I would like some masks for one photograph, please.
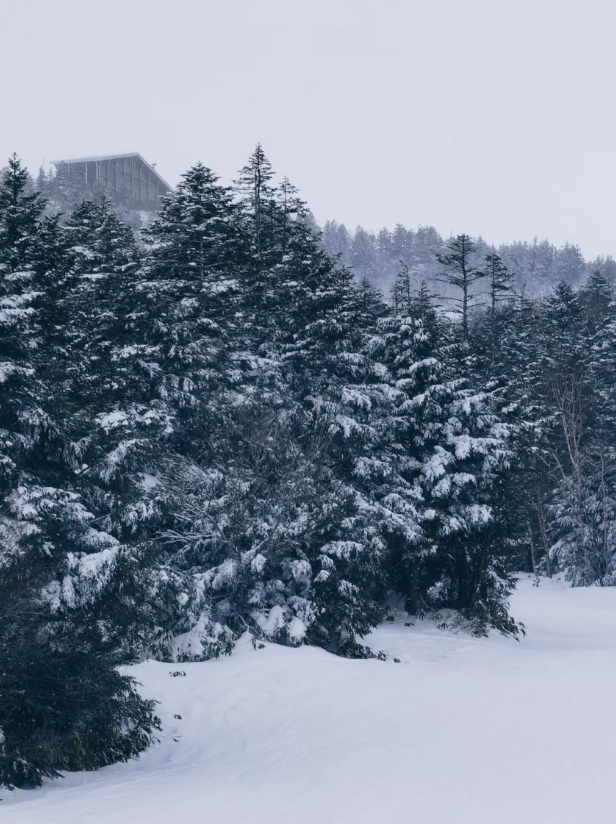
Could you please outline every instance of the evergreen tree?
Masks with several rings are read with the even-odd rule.
[[[240,170],[238,178],[235,182],[236,189],[241,201],[246,207],[252,222],[252,233],[256,258],[259,264],[267,266],[270,262],[266,254],[266,247],[271,244],[272,237],[274,233],[274,216],[276,212],[274,189],[272,181],[274,175],[271,165],[259,143],[245,166]]]
[[[406,312],[411,304],[413,290],[408,266],[402,261],[400,261],[401,268],[396,277],[392,293],[394,312],[396,315],[402,312]]]
[[[499,485],[511,458],[511,428],[499,413],[498,394],[494,388],[475,385],[465,357],[460,361],[450,339],[450,330],[440,321],[424,288],[410,305],[406,316],[398,320],[398,330],[390,332],[392,384],[404,393],[398,418],[402,420],[405,431],[402,443],[414,468],[414,480],[421,502],[422,553],[420,598],[424,608],[451,607],[470,621],[475,631],[482,634],[493,625],[505,632],[518,632],[507,613],[505,602],[512,585],[507,572],[506,548],[502,545],[505,526],[499,506]],[[407,570],[396,587],[410,597],[407,581],[417,588],[416,575],[409,574],[408,562],[401,567]],[[419,600],[416,591],[409,603]]]
[[[352,267],[360,280],[363,277],[367,278],[373,285],[378,285],[378,270],[376,240],[374,236],[358,226],[353,239],[351,254],[351,263]]]
[[[590,274],[579,293],[582,310],[588,326],[587,334],[593,339],[610,314],[613,297],[613,289],[607,278],[602,272],[595,270]]]
[[[509,298],[512,291],[513,276],[503,262],[501,257],[493,252],[485,257],[486,267],[484,271],[484,276],[488,278],[489,288],[489,301],[490,311],[493,317],[496,313],[498,303]]]
[[[38,225],[45,207],[44,202],[38,192],[28,192],[30,180],[27,170],[16,155],[12,155],[9,159],[7,168],[3,171],[0,189],[0,266],[4,273],[14,273],[27,267],[30,262]]]
[[[0,200],[1,272],[3,310],[0,336],[3,384],[2,410],[3,474],[0,489],[0,601],[0,705],[0,783],[20,785],[37,782],[63,768],[92,768],[143,750],[156,723],[151,704],[139,698],[130,680],[119,676],[114,667],[129,653],[131,629],[135,626],[133,557],[113,536],[93,526],[94,515],[74,487],[76,447],[70,440],[64,402],[69,371],[66,360],[65,297],[71,284],[69,256],[63,230],[55,217],[42,221],[43,200],[28,192],[28,178],[15,157],[3,178]]]
[[[447,268],[440,274],[439,281],[460,290],[462,296],[450,298],[460,309],[463,335],[464,339],[468,339],[469,319],[469,311],[472,304],[473,296],[471,291],[473,284],[484,277],[484,273],[476,268],[473,264],[474,255],[477,250],[477,244],[467,235],[459,235],[447,245],[448,252],[436,255],[437,261]]]
[[[347,229],[344,225],[340,225],[335,221],[326,221],[322,234],[322,245],[325,252],[333,259],[338,259],[342,266],[351,266],[351,253],[352,239]]]

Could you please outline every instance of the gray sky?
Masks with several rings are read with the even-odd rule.
[[[616,252],[616,151],[614,103],[616,4],[609,0],[244,0],[0,0],[0,161],[16,150],[35,173],[42,160],[139,150],[172,185],[189,165],[200,159],[230,182],[259,139],[276,169],[298,185],[320,222],[329,218],[375,230],[385,225],[434,225],[440,231],[480,234],[492,243],[546,236],[556,243],[577,242],[587,257]]]

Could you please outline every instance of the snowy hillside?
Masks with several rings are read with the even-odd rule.
[[[178,666],[149,662],[134,668],[146,694],[162,701],[159,711],[164,727],[159,743],[139,760],[91,773],[78,773],[35,791],[2,792],[1,815],[2,824],[205,824],[279,824],[375,824],[392,821],[434,824],[599,824],[613,820],[613,778],[616,765],[616,723],[611,712],[616,688],[616,588],[568,589],[564,583],[543,580],[538,588],[523,578],[511,604],[514,615],[526,623],[527,637],[519,643],[496,635],[482,640],[438,630],[430,625],[387,624],[372,634],[371,645],[401,659],[400,663],[341,659],[314,648],[291,649],[271,645],[256,651],[246,642],[229,659]],[[186,676],[170,677],[176,668]]]

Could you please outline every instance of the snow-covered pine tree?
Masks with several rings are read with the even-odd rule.
[[[271,253],[276,251],[275,235],[279,216],[275,196],[275,188],[272,182],[275,173],[259,142],[246,165],[240,170],[238,178],[235,182],[235,189],[240,202],[244,205],[252,225],[251,237],[254,245],[254,253],[260,269],[266,268],[272,264]]]
[[[566,355],[553,393],[556,404],[556,421],[561,425],[556,428],[562,442],[558,452],[556,433],[552,435],[551,447],[552,471],[556,481],[551,518],[552,533],[556,541],[551,551],[574,585],[613,585],[616,580],[616,496],[613,491],[616,480],[616,451],[614,447],[613,409],[614,399],[614,355],[613,351],[614,315],[611,290],[603,275],[594,272],[573,301],[569,291],[557,294],[551,303],[551,320],[559,322],[552,335],[565,335],[564,326],[577,338],[577,350],[573,348],[570,341],[560,349]],[[556,314],[558,297],[569,308],[569,312]],[[576,309],[579,314],[573,324],[571,316]]]
[[[200,615],[191,605],[193,628],[176,642],[179,655],[215,654],[228,648],[229,633],[234,636],[247,629],[257,635],[293,643],[307,641],[344,654],[365,654],[358,638],[377,622],[381,610],[375,594],[379,589],[356,527],[355,494],[335,473],[326,446],[327,430],[300,401],[305,398],[307,374],[327,375],[327,357],[335,351],[340,329],[323,334],[331,320],[349,322],[338,303],[347,293],[359,302],[348,273],[339,271],[319,247],[303,205],[287,180],[277,190],[271,185],[270,168],[259,147],[248,168],[252,170],[240,220],[249,257],[243,267],[234,262],[234,272],[241,277],[232,321],[227,328],[231,368],[227,407],[210,403],[200,410],[201,430],[195,437],[199,447],[182,463],[170,464],[167,481],[176,494],[176,524],[167,534],[174,568],[193,575],[203,596]]]
[[[55,219],[41,222],[44,201],[28,191],[28,178],[17,158],[12,158],[0,184],[0,273],[2,296],[0,343],[3,364],[2,411],[2,482],[0,490],[0,731],[0,784],[34,784],[63,768],[94,767],[127,757],[146,747],[156,722],[152,704],[140,699],[131,680],[118,675],[114,667],[123,659],[126,643],[117,632],[116,612],[128,579],[125,553],[115,538],[93,527],[93,516],[75,490],[73,452],[54,390],[62,397],[67,375],[61,366],[63,347],[54,325],[66,315],[53,307],[65,297],[61,289],[70,285],[63,262],[66,245]],[[125,603],[124,617],[133,613],[132,606]],[[53,340],[54,348],[46,352],[46,341]],[[55,364],[47,365],[44,352]]]
[[[560,282],[545,303],[542,315],[541,377],[537,387],[537,400],[544,416],[542,447],[551,483],[548,530],[552,545],[550,551],[555,564],[566,571],[574,583],[591,583],[594,574],[592,558],[595,554],[595,532],[589,510],[589,476],[593,474],[591,467],[593,399],[593,389],[589,367],[590,347],[579,297],[568,283]]]
[[[139,531],[157,511],[142,480],[143,465],[157,447],[156,441],[166,429],[168,414],[151,403],[151,371],[146,362],[134,356],[141,342],[134,324],[137,312],[136,289],[141,257],[132,231],[118,220],[109,201],[103,198],[98,201],[84,201],[68,216],[62,228],[67,244],[66,264],[69,282],[55,304],[63,313],[63,322],[51,325],[46,331],[46,349],[60,349],[65,362],[64,380],[54,394],[55,418],[62,420],[74,475],[72,482],[95,512],[102,528],[124,543],[134,546]],[[56,270],[56,284],[61,282],[60,271]]]
[[[431,304],[431,298],[424,286],[417,295],[411,288],[407,269],[404,265],[393,288],[395,307],[393,313],[381,313],[374,318],[362,348],[363,361],[354,359],[354,374],[350,373],[341,396],[348,433],[345,443],[352,469],[353,484],[364,498],[364,506],[382,542],[381,561],[389,588],[404,597],[407,610],[415,615],[426,608],[425,553],[431,551],[423,533],[423,493],[417,478],[421,465],[412,422],[409,417],[409,394],[420,393],[430,383],[435,351],[440,332],[440,321]]]
[[[216,563],[214,550],[187,566],[183,548],[199,530],[192,522],[194,498],[205,487],[196,481],[217,473],[214,467],[230,465],[224,479],[234,490],[235,476],[231,466],[234,444],[230,414],[253,390],[253,355],[246,351],[240,297],[242,276],[250,256],[250,242],[242,213],[229,192],[209,169],[199,162],[185,174],[175,192],[164,201],[161,212],[145,233],[146,251],[144,266],[135,287],[133,344],[117,349],[114,358],[137,370],[146,363],[150,374],[149,407],[166,426],[152,459],[141,471],[149,480],[149,496],[161,507],[165,521],[159,525],[164,535],[162,560],[179,594],[167,620],[167,644],[171,653],[173,635],[194,632],[193,650],[178,653],[199,656],[202,647],[209,656],[228,649],[230,635],[212,616],[211,591],[203,586],[203,572]],[[185,481],[195,479],[195,488]]]
[[[31,447],[30,431],[37,428],[38,418],[36,391],[32,389],[34,372],[32,360],[36,334],[33,304],[36,298],[30,266],[44,204],[39,196],[26,194],[28,175],[18,158],[13,154],[0,180],[0,384],[2,388],[2,403],[0,407],[0,476],[5,493],[15,484],[18,467],[24,451]]]
[[[387,500],[405,500],[410,517],[408,535],[392,541],[389,557],[390,586],[406,598],[407,608],[414,612],[448,606],[469,621],[473,631],[481,633],[493,626],[505,632],[518,631],[507,612],[507,597],[512,585],[506,570],[502,516],[496,504],[499,483],[510,458],[510,428],[499,413],[499,400],[493,385],[484,387],[472,372],[468,344],[456,342],[459,331],[436,312],[426,286],[408,299],[404,281],[408,276],[403,268],[396,288],[397,304],[396,314],[379,322],[379,330],[370,345],[394,408],[381,423],[391,435],[390,452],[396,456],[398,468],[397,490],[393,489]],[[390,483],[397,475],[389,472]]]
[[[476,379],[494,387],[510,426],[509,449],[513,452],[506,471],[499,479],[499,497],[495,503],[499,508],[501,521],[504,525],[503,542],[508,549],[510,569],[524,569],[551,574],[547,528],[548,499],[552,486],[546,467],[542,435],[549,414],[539,399],[538,387],[543,383],[545,376],[541,361],[542,339],[540,309],[538,305],[522,297],[518,300],[505,300],[497,304],[495,314],[489,308],[472,323],[471,341]]]

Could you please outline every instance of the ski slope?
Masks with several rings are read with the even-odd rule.
[[[345,661],[313,648],[288,649],[271,645],[260,651],[243,641],[229,659],[178,666],[149,662],[132,668],[147,695],[161,700],[159,711],[164,727],[159,743],[136,761],[90,773],[77,773],[33,791],[0,792],[1,824],[347,824],[385,824],[392,821],[419,824],[602,824],[616,820],[613,789],[616,773],[616,589],[568,589],[564,583],[543,580],[538,588],[524,577],[512,601],[512,612],[527,625],[527,637],[519,643],[496,635],[484,640],[438,630],[425,621],[406,628],[403,622],[385,625],[373,633],[369,642],[401,661]],[[176,668],[185,671],[187,677],[169,677]]]

